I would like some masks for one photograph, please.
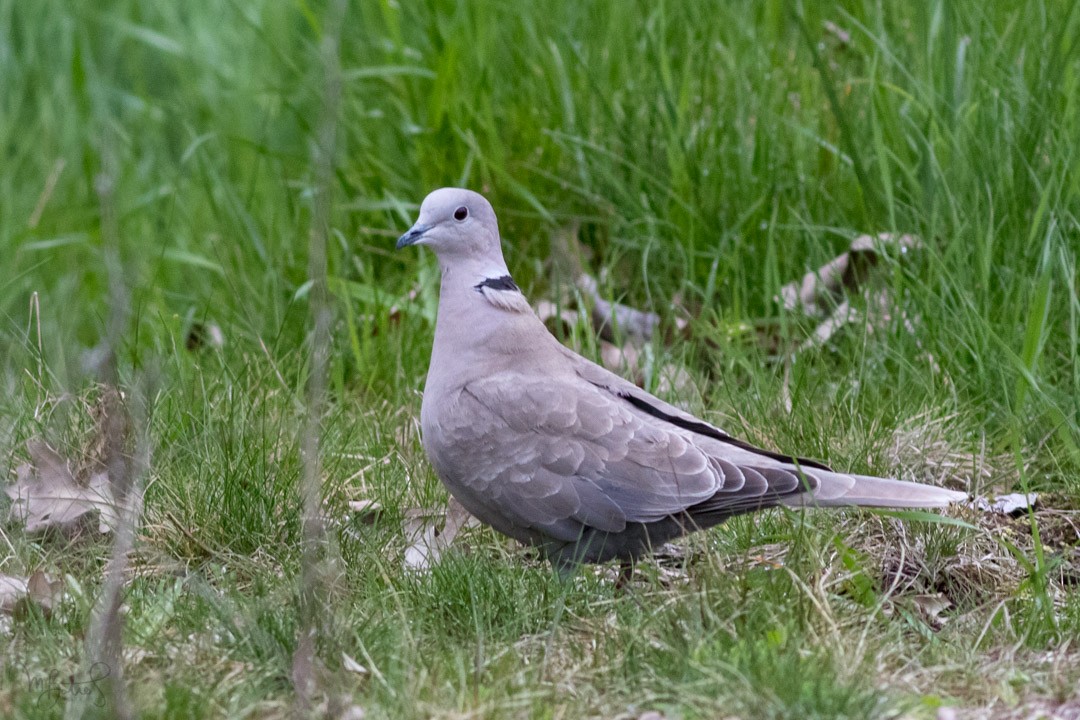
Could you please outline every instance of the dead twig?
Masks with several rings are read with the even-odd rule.
[[[346,8],[345,0],[336,0],[327,11],[320,54],[324,77],[322,115],[313,149],[314,181],[314,203],[309,245],[309,277],[312,284],[309,296],[312,331],[310,337],[311,371],[308,379],[306,420],[301,442],[303,470],[301,481],[303,546],[299,597],[300,635],[293,658],[291,677],[296,695],[296,715],[306,717],[313,713],[317,695],[321,692],[332,701],[335,695],[320,688],[322,673],[318,652],[320,644],[332,643],[338,635],[333,629],[333,611],[329,604],[332,588],[331,571],[337,559],[330,542],[322,512],[322,466],[320,456],[320,440],[325,407],[326,379],[330,350],[331,312],[327,279],[327,239],[329,234],[332,180],[341,91],[339,52],[340,31]],[[341,708],[327,708],[327,714],[335,717],[341,714]]]
[[[95,184],[101,210],[101,230],[109,290],[109,312],[104,340],[91,357],[91,367],[105,385],[97,415],[100,462],[106,473],[118,519],[112,551],[105,569],[105,583],[94,610],[87,641],[86,673],[105,668],[102,683],[105,688],[109,715],[123,720],[134,716],[124,683],[122,639],[123,619],[120,610],[128,574],[129,557],[133,549],[143,508],[143,481],[149,469],[151,452],[147,428],[149,387],[137,382],[131,401],[126,400],[120,391],[117,351],[127,327],[130,310],[130,293],[126,284],[115,198],[116,170],[112,146],[106,137],[102,149],[102,167]],[[85,714],[87,698],[73,693],[65,710],[68,717],[80,717]]]

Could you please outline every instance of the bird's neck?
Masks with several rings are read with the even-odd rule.
[[[521,314],[533,314],[530,305],[512,278],[504,262],[499,259],[457,263],[452,266],[442,265],[439,317],[437,324],[437,334],[440,326],[445,330],[449,327],[460,328],[467,327],[482,331],[484,324],[497,323],[499,319],[498,313]],[[453,323],[443,323],[444,315],[449,320]],[[475,317],[475,321],[469,322],[469,316]]]
[[[516,354],[532,352],[531,346],[542,342],[546,332],[523,294],[511,278],[504,262],[457,263],[452,267],[443,266],[439,305],[428,381],[429,389],[433,382],[444,387],[456,386],[473,378],[478,370],[490,366],[491,359],[504,358],[509,363]],[[454,376],[444,376],[443,372],[451,372]]]

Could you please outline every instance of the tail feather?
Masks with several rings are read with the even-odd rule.
[[[858,506],[888,508],[939,508],[965,499],[966,494],[937,487],[892,479],[833,473],[813,472],[819,482],[818,487],[811,493],[802,493],[784,499],[784,504],[790,506],[831,507]]]

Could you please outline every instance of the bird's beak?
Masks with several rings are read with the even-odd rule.
[[[430,228],[430,226],[417,223],[397,240],[396,247],[398,250],[410,245],[416,244]]]

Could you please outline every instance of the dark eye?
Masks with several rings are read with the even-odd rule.
[[[458,221],[464,221],[468,217],[469,213],[468,208],[464,206],[461,206],[456,209],[453,214],[454,219]]]

